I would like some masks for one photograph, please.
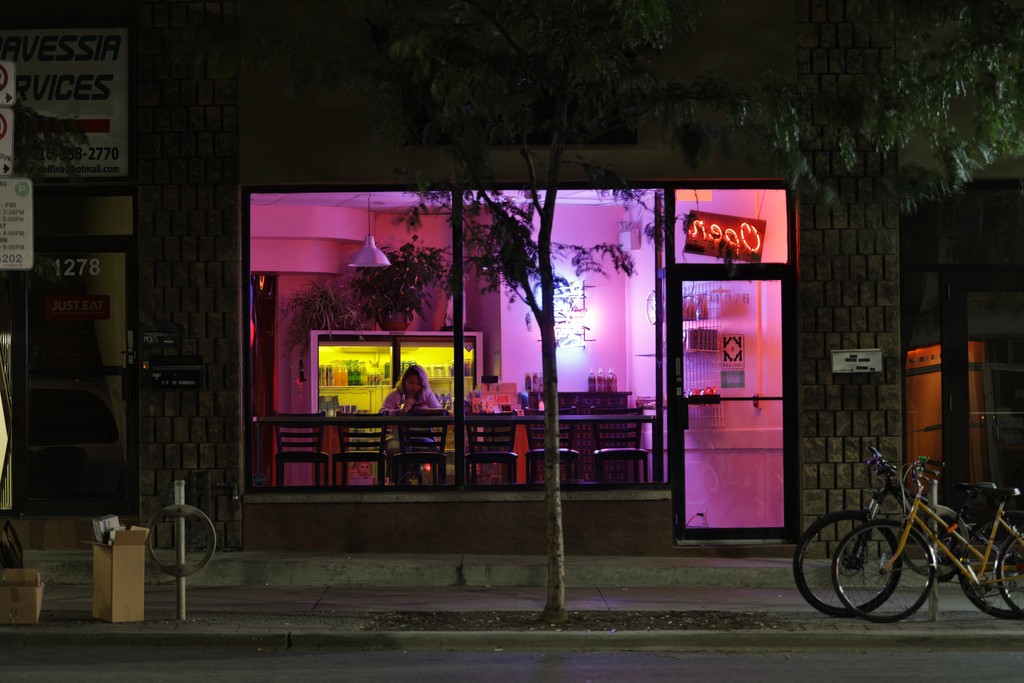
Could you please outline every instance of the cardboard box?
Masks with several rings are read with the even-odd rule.
[[[38,571],[33,569],[4,569],[2,576],[2,585],[0,585],[0,623],[11,624],[37,624],[40,616],[44,586]]]
[[[94,618],[110,622],[123,622],[140,621],[144,620],[145,578],[145,548],[148,538],[149,528],[132,526],[125,529],[116,531],[110,543],[93,543],[93,603],[92,614]]]

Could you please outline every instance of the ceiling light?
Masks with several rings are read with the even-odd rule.
[[[368,233],[365,239],[364,245],[352,256],[348,264],[349,267],[383,267],[390,266],[391,264],[386,254],[376,246],[374,239],[371,232],[372,228],[372,215],[370,212],[370,195],[367,194]]]

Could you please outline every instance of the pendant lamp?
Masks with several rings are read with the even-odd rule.
[[[349,267],[384,267],[392,265],[384,252],[376,246],[374,239],[371,233],[372,219],[372,215],[370,212],[370,194],[367,194],[368,233],[365,239],[364,245],[356,252],[352,256],[348,264]]]

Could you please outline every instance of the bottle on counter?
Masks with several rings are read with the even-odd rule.
[[[527,392],[533,391],[532,386],[532,377],[530,372],[526,372],[524,378],[524,391]]]
[[[597,392],[596,381],[596,377],[592,368],[588,375],[587,381],[588,391],[591,392]]]
[[[606,378],[603,369],[599,368],[596,378],[596,388],[597,392],[607,392]]]
[[[606,392],[617,392],[617,377],[613,369],[609,367],[609,370],[606,376]]]
[[[532,376],[532,386],[534,387],[533,391],[537,392],[544,391],[541,383],[540,377],[538,373],[534,372]]]

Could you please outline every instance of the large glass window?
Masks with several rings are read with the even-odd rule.
[[[785,264],[789,259],[789,230],[787,192],[781,189],[680,189],[675,191],[677,226],[675,262],[680,263],[720,263],[724,261]]]
[[[353,414],[374,416],[410,361],[422,365],[440,403],[454,413],[455,379],[462,376],[466,410],[509,412],[539,408],[541,369],[539,332],[525,304],[504,292],[485,291],[472,272],[466,273],[463,315],[466,342],[457,356],[451,327],[455,302],[438,282],[424,307],[398,332],[366,306],[368,293],[351,286],[361,271],[348,263],[371,235],[376,245],[392,257],[409,243],[438,249],[451,258],[450,206],[425,204],[412,222],[409,211],[423,200],[415,194],[378,191],[304,193],[253,192],[249,199],[250,352],[248,385],[256,428],[251,438],[248,487],[263,490],[286,487],[353,487],[351,478],[338,476],[333,460],[344,438],[341,422]],[[572,447],[581,455],[565,485],[593,486],[599,480],[593,429],[587,416],[606,411],[640,408],[640,449],[655,449],[651,424],[661,417],[651,410],[656,392],[654,319],[649,317],[657,260],[650,236],[657,208],[653,189],[627,205],[604,193],[585,190],[561,190],[552,240],[587,247],[603,243],[620,244],[633,259],[636,272],[631,276],[613,271],[576,277],[569,262],[555,265],[567,282],[560,311],[561,342],[557,350],[561,408],[576,410]],[[314,456],[289,455],[279,476],[274,419],[289,416],[313,417],[327,426],[307,449]],[[399,481],[444,486],[472,483],[456,454],[468,450],[464,437],[449,430],[445,478],[375,475],[370,485],[387,486]],[[491,463],[471,479],[489,484],[536,485],[524,457],[530,448],[524,424],[519,426],[513,448],[518,457],[511,477],[500,463]],[[638,477],[607,476],[603,483],[665,483],[664,453],[651,454]],[[302,305],[323,306],[324,298],[341,299],[354,316],[343,311],[329,320],[308,315]],[[510,192],[508,199],[530,205],[525,196]],[[358,480],[365,491],[366,476]]]

